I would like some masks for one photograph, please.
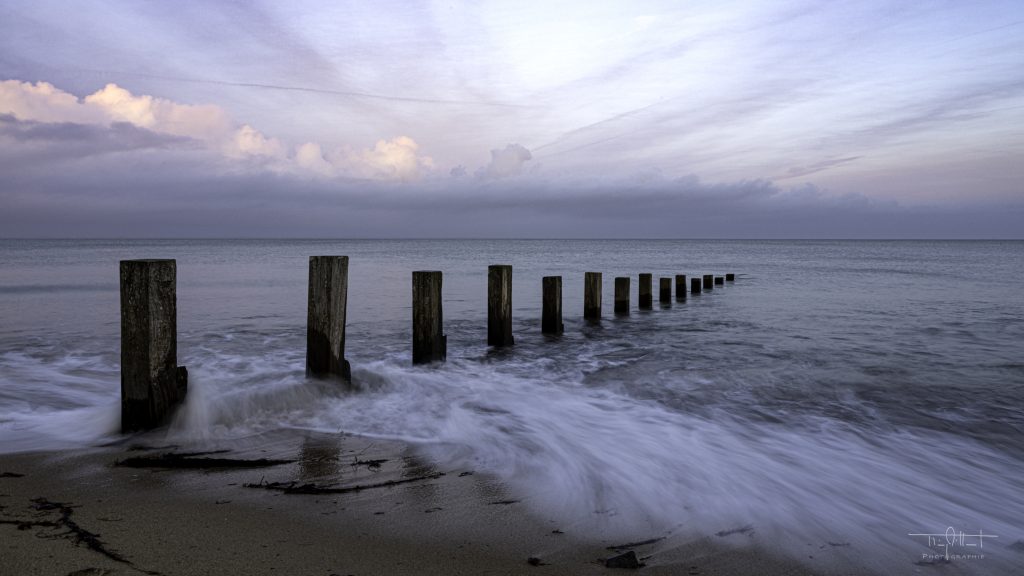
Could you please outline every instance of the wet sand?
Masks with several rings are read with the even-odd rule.
[[[216,574],[363,575],[418,574],[612,574],[632,571],[605,567],[603,560],[632,549],[645,565],[636,573],[702,576],[756,574],[774,575],[822,573],[743,543],[742,532],[723,542],[713,536],[692,540],[653,535],[657,541],[611,549],[626,542],[607,542],[531,512],[494,478],[472,470],[442,470],[418,457],[414,448],[401,443],[363,438],[281,432],[232,442],[230,446],[161,446],[158,437],[137,437],[119,445],[71,452],[0,454],[0,573],[26,575]],[[327,486],[334,492],[311,494]],[[171,460],[150,461],[173,453]]]

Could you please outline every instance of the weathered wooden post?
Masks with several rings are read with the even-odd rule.
[[[676,301],[685,301],[686,299],[687,286],[686,285],[686,275],[676,275],[675,279]]]
[[[735,280],[735,275],[732,273],[727,273],[725,277],[725,279],[726,281],[731,282]]]
[[[413,341],[412,364],[423,364],[446,360],[446,337],[443,333],[442,271],[413,271],[412,276]]]
[[[639,273],[638,296],[638,307],[641,309],[651,309],[653,301],[652,274],[648,273]]]
[[[615,277],[614,310],[616,314],[629,314],[630,286],[630,281],[629,277]]]
[[[348,256],[311,256],[309,262],[308,295],[306,375],[312,378],[336,378],[347,382],[351,381],[350,364],[344,357],[346,320]]]
[[[701,279],[695,277],[691,279],[691,291],[690,289],[691,294],[701,294]]]
[[[562,320],[562,276],[548,276],[542,278],[543,307],[542,310],[542,333],[553,334],[561,334],[564,330],[564,326]]]
[[[703,275],[703,288],[706,290],[713,290],[713,275],[707,274],[709,275]]]
[[[490,265],[488,271],[488,346],[505,346],[514,344],[512,332],[512,265]]]
[[[724,277],[720,276],[716,276],[714,279],[714,284],[717,285],[724,285]]]
[[[659,281],[659,300],[662,305],[666,305],[671,303],[672,295],[672,279],[667,277],[662,277]]]
[[[176,261],[172,259],[154,260],[120,260],[121,352],[121,432],[155,428],[163,423],[174,407],[185,398],[187,387],[187,369],[177,365],[176,326]]]
[[[591,320],[599,320],[602,313],[602,273],[598,272],[585,272],[584,302],[584,318]]]

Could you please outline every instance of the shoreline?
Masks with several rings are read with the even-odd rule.
[[[754,545],[715,541],[709,537],[685,540],[647,535],[628,542],[609,542],[590,534],[577,534],[554,519],[538,517],[492,476],[471,470],[443,470],[422,459],[411,445],[362,437],[280,431],[234,441],[230,445],[164,446],[154,434],[130,439],[123,444],[69,452],[25,452],[0,455],[0,552],[11,574],[107,575],[140,573],[167,576],[201,574],[600,574],[625,572],[605,566],[603,560],[631,550],[645,563],[641,573],[701,576],[748,574],[830,574],[760,550]]]

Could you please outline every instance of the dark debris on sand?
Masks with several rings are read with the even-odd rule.
[[[714,534],[719,537],[724,537],[729,536],[735,534],[749,534],[753,533],[754,529],[752,525],[747,525],[742,527],[726,530],[720,531]]]
[[[606,547],[607,550],[616,550],[633,548],[637,547],[656,543],[666,539],[663,537],[651,538],[652,539],[620,545],[615,545]]]
[[[634,551],[630,550],[622,554],[605,559],[604,562],[605,567],[609,568],[626,569],[638,569],[643,566],[637,557]]]
[[[246,459],[201,457],[205,454],[221,453],[217,452],[177,453],[166,453],[155,456],[131,457],[115,462],[115,466],[134,468],[200,469],[230,469],[271,467],[286,464],[293,463],[293,460],[270,459]]]
[[[314,484],[300,484],[296,482],[273,482],[247,483],[242,485],[247,488],[259,488],[269,490],[279,491],[285,494],[340,494],[356,492],[368,489],[383,488],[416,482],[436,479],[442,477],[446,473],[440,472],[432,474],[370,484],[362,484],[341,487],[327,486],[321,486]]]

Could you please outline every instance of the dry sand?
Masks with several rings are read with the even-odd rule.
[[[476,575],[617,574],[635,571],[607,568],[601,560],[632,549],[646,565],[637,574],[726,575],[805,575],[818,573],[791,560],[775,557],[752,546],[726,546],[712,537],[682,542],[672,538],[614,550],[607,547],[625,543],[606,542],[532,513],[494,478],[471,470],[443,470],[421,460],[409,445],[363,438],[280,432],[233,442],[230,447],[205,445],[193,458],[252,459],[280,458],[291,462],[265,467],[241,468],[136,468],[114,465],[118,461],[197,451],[194,447],[160,446],[157,436],[135,438],[123,445],[71,452],[0,454],[0,575],[103,575],[158,574],[167,576],[208,574],[367,575],[412,574]],[[341,487],[376,486],[342,493],[294,494],[266,488],[274,483]]]

